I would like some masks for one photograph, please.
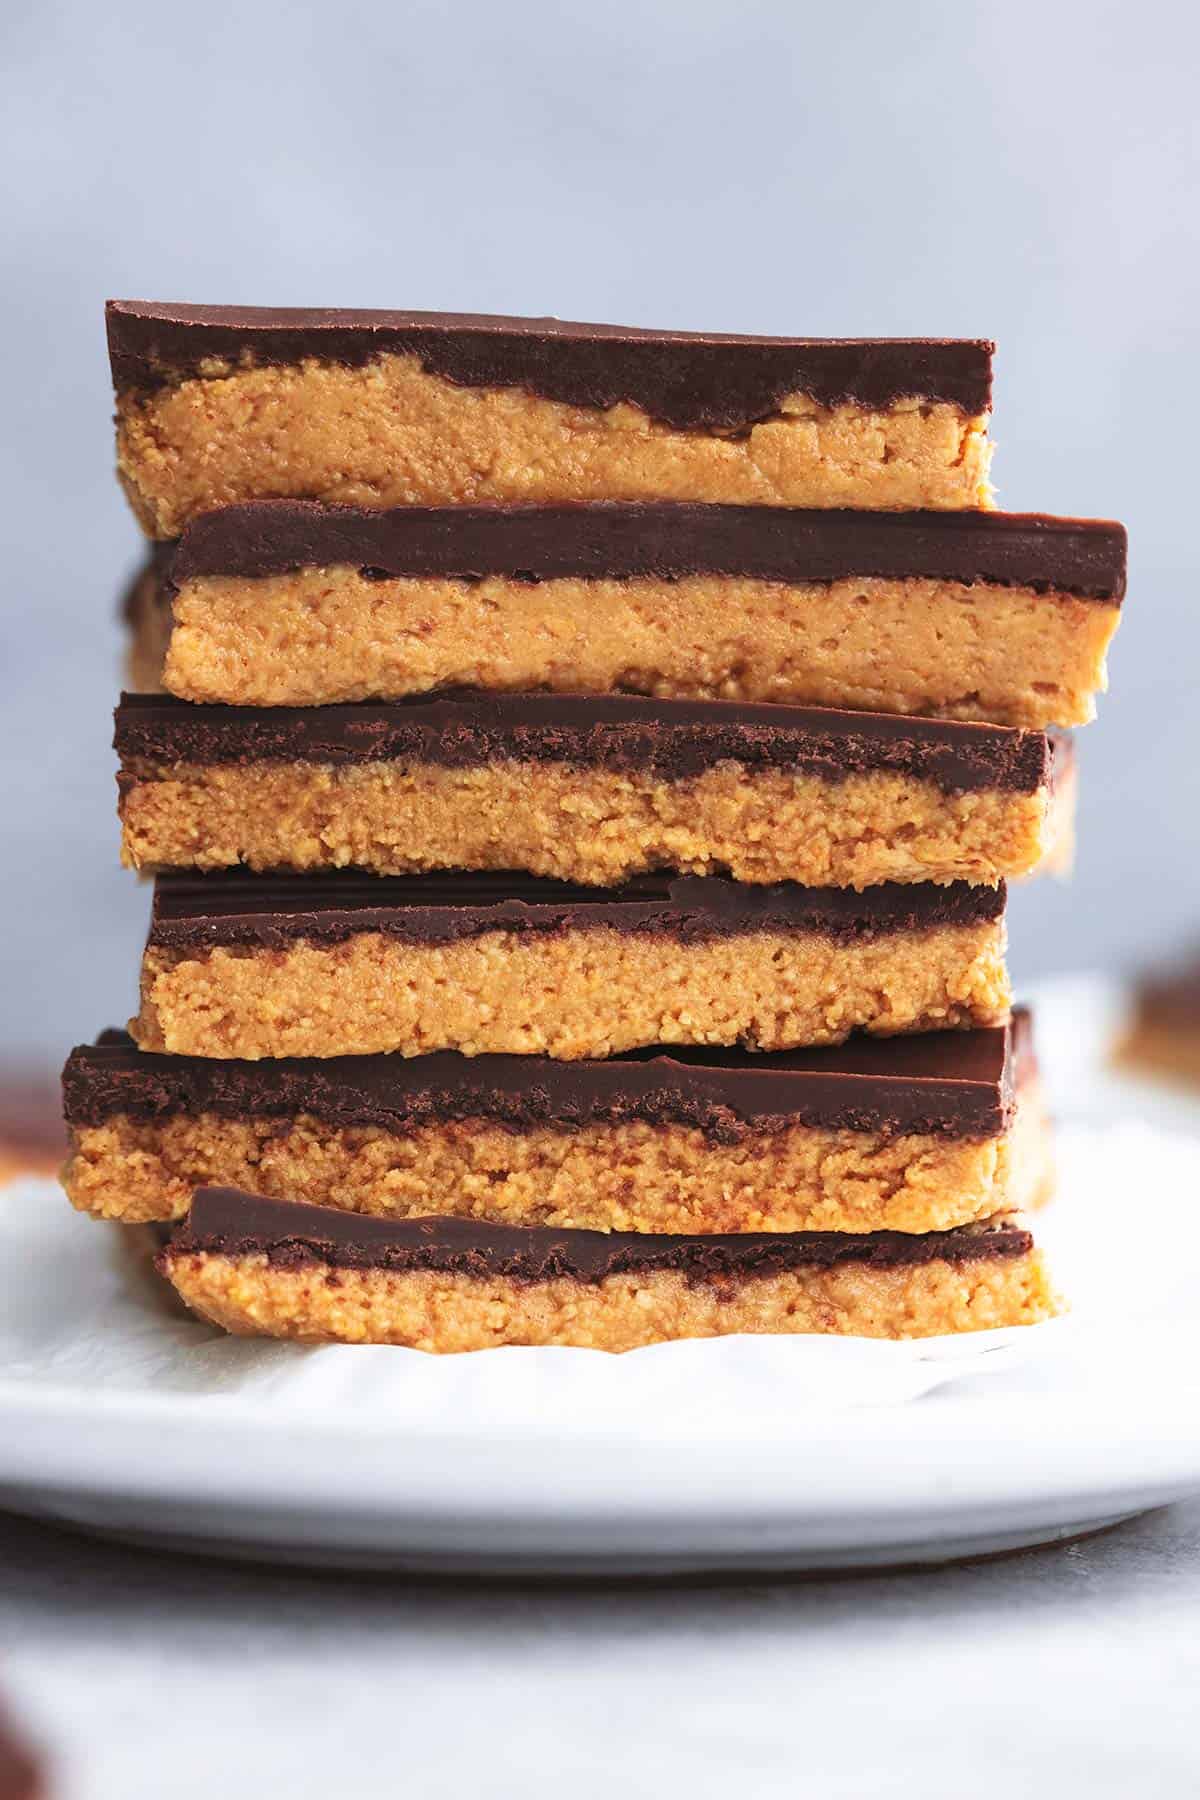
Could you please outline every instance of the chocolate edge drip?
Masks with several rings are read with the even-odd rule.
[[[398,1273],[438,1271],[482,1279],[500,1275],[523,1283],[568,1278],[593,1286],[624,1273],[679,1272],[691,1281],[765,1277],[805,1266],[831,1267],[848,1261],[883,1268],[1026,1254],[1033,1247],[1030,1232],[1009,1223],[924,1234],[864,1233],[737,1234],[695,1237],[500,1226],[460,1219],[383,1220],[295,1202],[274,1201],[229,1188],[205,1188],[194,1194],[191,1213],[161,1255],[168,1270],[173,1257],[199,1252],[236,1257],[263,1253],[276,1268],[320,1263],[338,1269],[380,1269]]]
[[[1116,522],[983,512],[857,512],[675,503],[598,503],[540,508],[502,505],[376,510],[329,506],[309,501],[274,500],[237,505],[204,514],[190,525],[162,567],[166,586],[174,590],[206,575],[257,578],[309,568],[347,567],[372,576],[479,580],[493,575],[534,582],[562,578],[622,580],[655,577],[668,582],[692,575],[725,575],[791,583],[828,582],[844,578],[929,579],[1053,590],[1116,604],[1125,593],[1126,535]]]
[[[480,1121],[518,1133],[541,1127],[571,1131],[595,1124],[643,1123],[698,1129],[713,1143],[729,1144],[790,1128],[836,1129],[889,1136],[912,1134],[979,1142],[1007,1131],[1024,1085],[1036,1075],[1026,1017],[1018,1008],[1011,1033],[999,1028],[888,1039],[858,1038],[843,1046],[764,1056],[735,1052],[660,1051],[597,1062],[559,1063],[498,1055],[467,1059],[447,1052],[412,1060],[385,1056],[251,1062],[153,1055],[137,1051],[126,1034],[72,1051],[63,1072],[64,1111],[73,1127],[103,1126],[119,1115],[152,1124],[183,1113],[290,1120],[303,1114],[334,1130],[372,1125],[398,1135],[447,1122]]]
[[[209,361],[234,370],[263,366],[295,366],[309,359],[359,368],[385,354],[415,355],[427,372],[465,387],[520,387],[553,401],[601,410],[627,401],[674,429],[737,432],[777,415],[785,398],[799,392],[826,408],[851,403],[878,411],[906,398],[949,403],[970,417],[990,410],[992,342],[980,339],[837,340],[761,338],[651,331],[541,319],[491,318],[469,315],[218,308],[110,300],[106,312],[110,364],[116,392],[144,394],[175,380],[195,377]]]
[[[114,741],[126,783],[140,777],[135,765],[165,762],[199,766],[301,761],[332,764],[405,759],[446,767],[471,767],[495,760],[563,763],[686,780],[726,760],[750,768],[805,772],[835,784],[856,773],[897,772],[932,782],[944,791],[1034,792],[1049,778],[1052,736],[1032,730],[861,712],[727,701],[672,701],[620,695],[582,696],[454,690],[437,697],[310,707],[257,708],[200,704],[152,695],[123,694],[115,715]]]

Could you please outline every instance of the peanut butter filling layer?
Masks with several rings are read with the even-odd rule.
[[[306,1113],[290,1119],[183,1114],[149,1121],[118,1114],[102,1124],[76,1127],[62,1182],[74,1206],[97,1217],[133,1223],[184,1218],[196,1187],[237,1186],[265,1195],[386,1217],[460,1216],[499,1224],[678,1234],[793,1231],[947,1230],[1000,1212],[1029,1210],[1047,1197],[1051,1182],[1048,1133],[1035,1089],[1023,1094],[1013,1129],[986,1140],[795,1126],[751,1132],[736,1143],[714,1143],[699,1129],[639,1121],[511,1130],[485,1119],[445,1120],[401,1133],[374,1126],[336,1127]]]
[[[882,509],[947,509],[991,505],[986,415],[969,417],[954,404],[903,399],[882,412],[850,404],[825,407],[800,394],[784,399],[778,413],[734,437],[672,428],[627,402],[603,410],[547,399],[517,387],[467,388],[425,371],[415,355],[384,354],[358,367],[309,360],[297,366],[250,367],[117,397],[118,470],[137,517],[149,536],[170,539],[204,511],[252,499],[287,497],[372,507],[493,501],[564,502],[604,499],[666,499]]]
[[[616,885],[633,875],[663,868],[698,874],[728,872],[741,882],[863,887],[889,882],[990,882],[1029,875],[1042,863],[1069,866],[1075,790],[1070,779],[1029,792],[987,788],[947,794],[933,782],[892,770],[852,775],[840,781],[729,762],[678,780],[562,763],[498,761],[464,767],[381,760],[363,763],[155,764],[133,759],[122,778],[122,860],[134,868],[362,869],[381,874],[458,870],[514,869],[600,887]]]
[[[764,1051],[841,1042],[854,1028],[882,1034],[1002,1023],[1010,1002],[1003,921],[916,932],[895,932],[864,943],[842,943],[818,933],[764,932],[692,942],[602,928],[526,937],[498,930],[449,944],[410,943],[373,930],[327,946],[302,940],[283,950],[234,945],[191,951],[148,946],[142,965],[141,1010],[128,1027],[141,1050],[221,1058],[320,1057],[391,1052],[412,1056],[435,1052],[543,1054],[562,1059],[604,1057],[651,1045],[743,1045]]]
[[[243,1256],[168,1250],[160,1266],[192,1309],[233,1334],[315,1341],[398,1344],[441,1354],[514,1344],[576,1346],[620,1352],[662,1341],[740,1333],[822,1333],[898,1339],[1036,1323],[1053,1316],[1061,1307],[1040,1253],[884,1268],[848,1262],[831,1268],[804,1267],[758,1278],[696,1283],[673,1271],[611,1276],[595,1286],[564,1278],[525,1283],[497,1275],[480,1279],[440,1272],[274,1266],[262,1252]]]
[[[187,700],[265,706],[396,699],[459,684],[491,691],[630,692],[671,698],[793,703],[981,721],[1031,728],[1081,725],[1094,717],[1094,696],[1106,687],[1106,651],[1120,619],[1120,605],[1024,587],[936,580],[854,578],[798,584],[722,575],[634,579],[376,578],[344,565],[261,576],[198,575],[180,585],[171,630],[165,604],[139,612],[136,671],[142,692],[160,687]]]

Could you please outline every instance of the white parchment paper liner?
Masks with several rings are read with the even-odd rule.
[[[0,1191],[0,1386],[29,1400],[90,1396],[98,1419],[113,1404],[235,1412],[269,1430],[272,1421],[326,1422],[332,1431],[573,1438],[595,1434],[627,1441],[709,1431],[728,1439],[807,1416],[910,1405],[984,1378],[1015,1394],[1084,1393],[1093,1404],[1100,1386],[1127,1405],[1131,1389],[1175,1381],[1194,1393],[1200,1368],[1196,1280],[1200,1259],[1200,1140],[1125,1123],[1104,1131],[1073,1126],[1062,1136],[1062,1196],[1035,1226],[1074,1305],[1070,1318],[1039,1327],[897,1344],[838,1338],[737,1338],[668,1344],[619,1356],[576,1350],[506,1349],[446,1358],[386,1347],[308,1347],[231,1339],[165,1305],[153,1282],[138,1279],[118,1247],[118,1230],[74,1215],[53,1183],[31,1182]]]

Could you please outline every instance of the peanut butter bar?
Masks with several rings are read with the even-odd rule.
[[[659,1233],[940,1231],[1042,1203],[1052,1187],[1050,1141],[1026,1013],[1017,1012],[1010,1026],[886,1039],[855,1038],[841,1047],[767,1055],[689,1050],[574,1063],[491,1055],[468,1060],[453,1054],[244,1061],[146,1054],[119,1032],[71,1053],[62,1079],[72,1149],[62,1179],[79,1210],[128,1224],[183,1218],[195,1187],[215,1183],[381,1217],[457,1216],[496,1224]]]
[[[274,709],[205,706],[150,696],[125,696],[116,716],[124,860],[133,867],[310,871],[351,866],[386,875],[442,869],[507,869],[605,887],[647,871],[728,872],[742,882],[866,887],[882,882],[994,882],[1069,860],[1074,789],[1069,739],[1011,728],[782,706],[633,698],[460,694],[435,700]]]
[[[743,1045],[764,1051],[840,1041],[857,1028],[881,1034],[997,1023],[1008,1015],[1003,888],[889,884],[864,891],[748,886],[718,878],[643,879],[605,892],[516,876],[380,878],[343,874],[301,878],[228,875],[159,877],[142,971],[141,1008],[130,1028],[141,1049],[180,1055],[251,1058],[392,1053],[415,1057],[439,1050],[578,1058],[602,1057],[656,1044]]]
[[[133,508],[148,535],[171,539],[200,513],[249,500],[288,498],[372,508],[499,501],[690,500],[808,507],[957,508],[987,505],[992,344],[984,340],[859,340],[744,337],[470,315],[198,306],[114,300],[106,311],[116,405],[118,469]]]
[[[652,1235],[495,1226],[455,1218],[379,1219],[260,1197],[221,1187],[197,1193],[189,1218],[159,1255],[159,1267],[190,1307],[226,1330],[242,1335],[399,1345],[446,1354],[513,1344],[573,1346],[621,1352],[661,1341],[739,1333],[829,1333],[884,1338],[910,1338],[1039,1322],[1059,1307],[1040,1254],[1019,1218],[1002,1217],[944,1233]]]
[[[1113,523],[984,512],[855,513],[770,507],[615,504],[365,510],[276,501],[227,508],[196,520],[137,594],[134,686],[201,702],[271,706],[402,698],[464,684],[489,691],[636,692],[671,698],[777,702],[965,719],[1036,728],[1085,724],[1106,684],[1105,652],[1118,624],[1125,583],[1125,530]]]

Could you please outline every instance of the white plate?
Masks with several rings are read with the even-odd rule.
[[[1200,1489],[1200,1338],[1193,1282],[1200,1242],[1200,1137],[1131,1123],[1067,1129],[1062,1147],[1064,1193],[1042,1229],[1077,1305],[1071,1319],[1032,1329],[908,1345],[816,1338],[738,1339],[662,1346],[616,1358],[585,1351],[504,1350],[444,1359],[388,1348],[302,1347],[233,1341],[169,1309],[116,1253],[117,1232],[72,1215],[51,1183],[30,1183],[0,1193],[0,1506],[126,1538],[229,1555],[449,1572],[614,1575],[726,1569],[814,1569],[943,1560],[1070,1537]]]

